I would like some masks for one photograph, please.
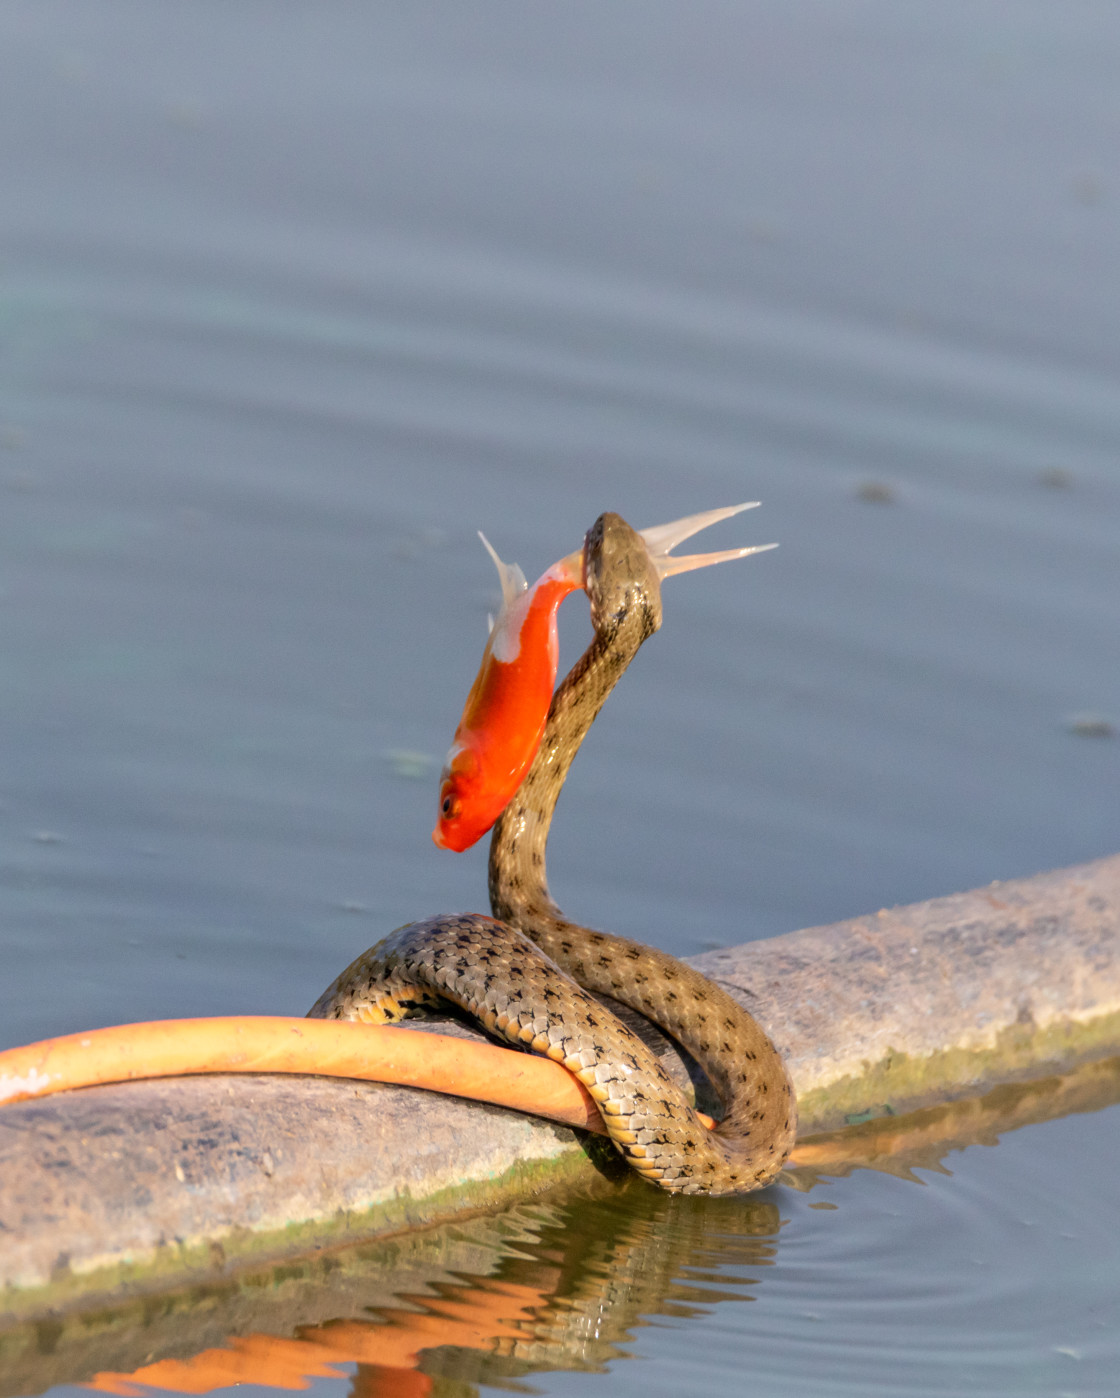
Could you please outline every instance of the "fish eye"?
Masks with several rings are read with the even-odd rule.
[[[451,815],[454,806],[454,802],[452,796],[448,795],[443,800],[441,804],[441,811],[443,816],[447,817]]]

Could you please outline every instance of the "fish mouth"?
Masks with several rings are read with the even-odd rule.
[[[449,848],[438,824],[431,833],[431,837],[437,848],[444,849]]]

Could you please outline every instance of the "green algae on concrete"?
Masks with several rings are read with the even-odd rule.
[[[998,1033],[994,1046],[989,1050],[952,1048],[923,1057],[892,1051],[876,1063],[866,1063],[864,1073],[845,1076],[806,1093],[798,1100],[802,1133],[828,1131],[842,1124],[853,1126],[882,1116],[909,1113],[933,1102],[976,1096],[997,1084],[1034,1080],[1049,1067],[1060,1068],[1086,1063],[1114,1054],[1120,1046],[1120,1014],[1110,1014],[1084,1024],[1055,1024],[1043,1029],[1015,1024]]]

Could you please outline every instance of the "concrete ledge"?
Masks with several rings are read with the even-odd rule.
[[[226,1277],[235,1269],[479,1212],[530,1194],[613,1174],[612,1158],[566,1129],[493,1108],[405,1089],[319,1079],[213,1077],[106,1087],[0,1108],[0,1324]],[[803,1134],[983,1092],[998,1083],[1035,1078],[1120,1052],[1120,855],[1094,863],[694,958],[757,1015],[789,1058],[800,1098]],[[687,1071],[670,1045],[664,1048],[679,1075]]]
[[[799,1099],[802,1134],[836,1128],[851,1117],[886,1108],[902,1111],[983,1091],[997,1083],[1020,1080],[1116,1053],[1120,1045],[1120,854],[1104,860],[798,932],[693,958],[693,964],[724,985],[763,1022],[790,1064]]]

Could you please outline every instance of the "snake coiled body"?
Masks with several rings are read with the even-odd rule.
[[[581,1080],[598,1103],[612,1140],[636,1171],[665,1189],[685,1193],[728,1194],[758,1188],[776,1177],[795,1140],[797,1110],[786,1067],[760,1025],[721,988],[667,953],[566,921],[548,894],[544,854],[553,811],[575,753],[611,690],[641,645],[661,624],[660,585],[642,540],[619,516],[602,515],[586,538],[586,571],[595,637],[554,696],[541,746],[522,785],[494,828],[490,858],[490,895],[494,918],[473,914],[440,917],[400,928],[349,966],[312,1008],[310,1016],[387,1023],[448,1000],[475,1016],[488,1030],[512,1043],[561,1062]],[[606,994],[647,1016],[691,1053],[712,1081],[726,1112],[717,1129],[709,1131],[648,1046],[589,993]]]

